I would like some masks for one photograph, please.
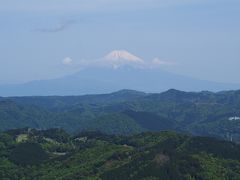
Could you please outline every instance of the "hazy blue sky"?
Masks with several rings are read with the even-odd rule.
[[[223,82],[240,82],[240,0],[235,0],[0,0],[0,7],[0,83],[7,83],[29,81],[35,79],[52,78],[75,72],[79,67],[62,65],[62,61],[67,57],[75,61],[83,59],[94,59],[102,57],[111,51],[117,49],[124,49],[146,60],[151,60],[156,57],[173,63],[174,65],[163,65],[162,68],[177,73],[197,78]]]

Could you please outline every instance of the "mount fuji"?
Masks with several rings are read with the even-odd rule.
[[[143,59],[124,50],[116,51],[111,52],[102,58],[88,62],[88,66],[82,69],[78,72],[74,74],[60,78],[49,80],[34,81],[22,84],[4,85],[0,85],[0,96],[28,96],[71,95],[96,94],[108,93],[124,89],[130,89],[147,92],[162,92],[169,89],[176,89],[186,91],[201,91],[205,90],[210,91],[218,91],[240,89],[240,85],[238,84],[219,83],[195,79],[193,78],[175,74],[156,68],[161,62],[156,63],[156,59],[150,62],[143,60]]]
[[[116,50],[109,53],[109,54],[105,56],[105,59],[111,61],[116,61],[123,60],[131,62],[140,63],[144,62],[143,61],[142,59],[130,53],[125,50]]]

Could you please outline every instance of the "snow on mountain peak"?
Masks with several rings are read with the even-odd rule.
[[[121,60],[122,62],[122,60],[130,62],[141,63],[145,62],[140,58],[132,54],[125,50],[115,50],[111,52],[107,55],[106,55],[104,59],[108,60],[109,61],[114,61],[116,62]]]

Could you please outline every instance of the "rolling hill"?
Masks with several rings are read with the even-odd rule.
[[[21,97],[1,98],[0,103],[0,129],[5,130],[10,129],[27,127],[40,129],[57,128],[62,128],[69,132],[74,133],[89,130],[95,130],[110,134],[134,134],[147,131],[151,131],[155,132],[167,130],[188,133],[195,135],[208,136],[215,137],[231,141],[240,142],[240,112],[239,108],[240,104],[240,91],[228,91],[215,93],[206,91],[200,92],[186,92],[172,89],[165,92],[152,94],[129,90],[124,90],[108,94],[80,96],[60,96],[38,97]]]

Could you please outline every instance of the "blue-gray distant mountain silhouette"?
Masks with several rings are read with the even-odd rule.
[[[115,91],[122,89],[132,89],[140,91],[149,92],[162,92],[169,89],[173,88],[186,91],[200,91],[204,90],[213,91],[218,91],[234,89],[240,89],[240,84],[219,83],[201,80],[196,79],[175,74],[158,69],[146,69],[136,68],[127,66],[123,66],[116,69],[112,68],[87,68],[76,73],[72,75],[56,79],[48,80],[34,81],[27,83],[23,84],[11,85],[0,85],[0,96],[16,96],[45,95],[71,95],[94,94],[107,93]]]

